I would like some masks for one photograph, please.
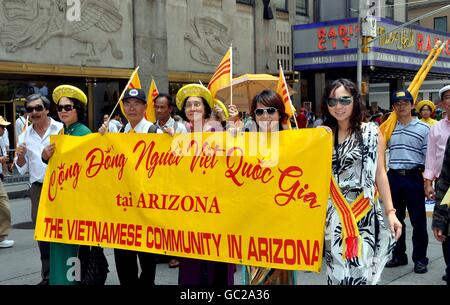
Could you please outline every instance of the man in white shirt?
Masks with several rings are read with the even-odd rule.
[[[106,124],[107,122],[108,126],[108,132],[117,133],[120,131],[120,127],[119,129],[116,124],[112,121],[114,120],[109,120],[109,115],[107,114],[106,113],[103,117],[103,123]]]
[[[119,279],[120,285],[130,285],[134,286],[139,285],[154,285],[155,274],[156,270],[156,254],[129,250],[114,249],[114,253],[117,272]],[[145,119],[145,113],[147,105],[146,94],[142,89],[127,89],[123,98],[123,103],[125,114],[129,122],[125,127],[123,133],[163,133],[158,127]],[[99,130],[100,134],[104,134],[109,130],[105,122]],[[142,273],[138,276],[138,270],[137,259],[138,257]]]
[[[28,120],[25,114],[26,113],[24,108],[21,108],[19,111],[19,116],[16,120],[15,123],[15,143],[17,143],[19,135],[23,132],[26,125],[27,120]]]
[[[33,224],[35,225],[41,191],[47,165],[42,162],[41,155],[43,149],[50,144],[50,135],[57,135],[63,127],[63,124],[54,120],[48,116],[50,103],[46,97],[39,93],[28,96],[25,102],[25,108],[31,121],[31,125],[19,136],[16,151],[15,163],[19,173],[23,175],[28,172],[30,176],[31,187],[29,192],[31,201],[31,216]],[[42,268],[41,271],[42,281],[38,284],[43,285],[49,285],[50,255],[49,243],[38,241],[41,257]]]
[[[121,122],[121,119],[119,114],[117,113],[115,113],[110,121],[110,125],[112,124],[116,126],[118,132],[122,129],[123,125]],[[111,130],[111,126],[110,127],[110,132],[112,132]]]
[[[3,186],[3,175],[1,169],[2,167],[0,166],[0,221],[0,248],[8,248],[14,246],[14,241],[6,239],[9,233],[11,226],[11,214],[9,206],[9,199],[7,194]],[[8,155],[3,140],[0,139],[0,147],[1,151],[0,156],[0,163],[5,165],[8,159]],[[0,115],[0,137],[2,137],[6,129],[6,126],[10,125],[10,122],[8,122]]]
[[[162,130],[167,133],[172,135],[175,133],[187,133],[186,127],[181,123],[176,122],[171,116],[172,113],[175,106],[172,96],[168,94],[162,93],[156,97],[154,106],[156,119],[157,119],[156,124]]]
[[[8,147],[5,142],[4,137],[7,132],[7,126],[11,124],[11,123],[6,121],[1,115],[0,118],[0,164],[3,166],[0,166],[0,178],[2,182],[4,179],[4,175],[7,174],[7,169],[5,170],[8,160]]]

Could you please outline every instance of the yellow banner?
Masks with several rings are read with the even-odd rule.
[[[50,161],[46,174],[39,207],[35,239],[40,240],[126,249],[200,259],[283,269],[320,271],[324,233],[325,216],[330,185],[332,145],[332,135],[322,128],[290,130],[270,134],[247,132],[234,137],[226,132],[184,134],[175,136],[150,134],[93,134],[82,137],[52,136],[51,141],[56,142],[56,152]]]

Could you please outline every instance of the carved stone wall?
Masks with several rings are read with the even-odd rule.
[[[208,73],[213,72],[227,51],[231,43],[233,43],[233,71],[235,75],[254,72],[254,43],[253,18],[251,10],[248,12],[236,11],[236,1],[227,1],[179,0],[167,0],[168,4],[167,14],[168,52],[168,58],[169,70],[176,71],[186,71]]]
[[[67,0],[0,0],[0,61],[24,62],[44,64],[79,65],[102,67],[129,68],[133,67],[133,18],[131,0],[80,0],[79,15],[79,20],[74,20],[68,17],[68,10],[77,8],[67,5]]]

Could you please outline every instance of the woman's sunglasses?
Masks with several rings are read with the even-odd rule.
[[[30,107],[26,107],[26,112],[28,113],[32,113],[33,111],[40,112],[44,110],[44,106],[42,105],[36,105],[38,106]]]
[[[335,107],[338,103],[338,102],[342,105],[347,106],[345,105],[350,105],[353,101],[353,97],[349,96],[341,96],[343,97],[335,98],[329,98],[327,101],[327,105],[330,107]]]
[[[57,110],[58,112],[62,112],[64,110],[67,112],[71,111],[75,108],[74,107],[73,105],[57,105]]]
[[[256,116],[262,116],[265,112],[269,115],[273,115],[276,111],[277,113],[277,109],[273,107],[268,107],[264,108],[260,108],[256,109],[255,110],[254,112]]]

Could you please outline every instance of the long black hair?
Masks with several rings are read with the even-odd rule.
[[[338,123],[336,119],[331,115],[328,109],[327,101],[337,88],[343,86],[346,91],[350,92],[353,98],[353,108],[352,113],[350,119],[350,127],[351,133],[357,133],[360,131],[363,118],[363,106],[361,100],[361,96],[359,91],[355,83],[347,79],[342,78],[334,81],[327,86],[323,95],[321,105],[321,109],[324,116],[324,125],[330,127],[336,133]]]

